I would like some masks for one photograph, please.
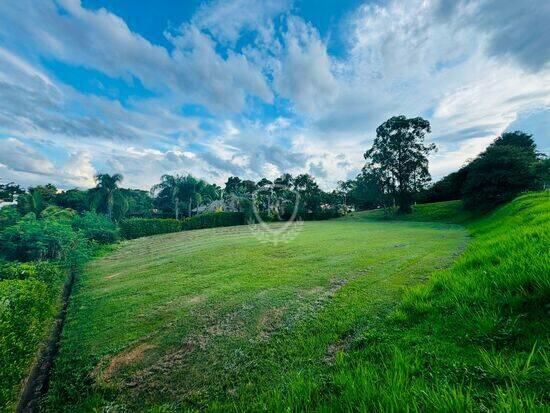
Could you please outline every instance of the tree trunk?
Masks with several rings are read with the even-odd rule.
[[[110,192],[107,196],[107,206],[109,219],[112,220],[113,206],[114,201],[113,200],[113,194],[111,193]]]
[[[191,213],[192,201],[191,197],[189,197],[188,206],[188,216],[191,217]]]
[[[177,197],[175,200],[175,219],[178,220],[179,220],[179,200]]]

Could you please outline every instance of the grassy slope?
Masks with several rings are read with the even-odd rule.
[[[292,243],[274,248],[261,246],[238,230],[231,236],[210,230],[196,232],[192,241],[181,234],[138,240],[94,265],[82,281],[72,307],[50,403],[57,407],[66,396],[82,409],[108,402],[135,407],[135,400],[168,410],[191,407],[224,410],[369,411],[548,411],[550,400],[547,383],[550,377],[549,350],[550,257],[550,197],[548,192],[523,196],[490,215],[467,225],[475,240],[451,268],[436,272],[427,284],[415,287],[401,297],[401,287],[427,277],[434,266],[443,266],[466,238],[456,226],[413,222],[380,222],[377,213],[359,214],[336,221],[306,224],[305,232]],[[411,219],[425,219],[428,215],[449,222],[447,215],[424,206]],[[459,204],[435,204],[434,209],[452,212]]]
[[[522,196],[491,214],[470,224],[469,228],[475,239],[457,262],[449,269],[436,273],[427,284],[412,289],[404,296],[402,304],[382,323],[356,325],[354,336],[336,358],[336,364],[324,381],[315,376],[294,378],[282,389],[275,389],[266,396],[261,396],[265,405],[275,409],[291,406],[296,410],[421,411],[548,411],[550,407],[550,320],[550,194],[546,192]],[[360,219],[379,219],[379,214],[358,214]],[[431,214],[427,204],[418,219]],[[440,203],[446,208],[458,207],[448,203]],[[450,220],[442,214],[439,219]]]
[[[468,224],[480,216],[476,214],[463,209],[463,201],[458,200],[454,201],[449,201],[426,204],[413,205],[413,214],[403,215],[392,214],[388,216],[386,211],[382,209],[359,212],[351,215],[356,219],[370,219],[392,221],[440,222],[459,224]]]
[[[310,400],[310,394],[330,396],[331,389],[336,390],[342,354],[363,339],[364,331],[383,323],[400,299],[403,287],[425,280],[434,268],[447,265],[466,243],[467,233],[456,225],[406,222],[387,223],[357,218],[321,222],[307,222],[295,240],[275,246],[259,243],[247,227],[203,230],[152,237],[127,242],[116,252],[92,263],[87,272],[78,282],[71,303],[48,402],[53,410],[87,410],[107,404],[128,406],[132,410],[144,403],[149,406],[222,409],[233,407],[254,410],[264,405],[274,408],[290,403],[323,404],[331,399]]]

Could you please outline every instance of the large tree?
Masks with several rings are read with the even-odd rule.
[[[308,174],[302,174],[294,177],[294,190],[300,194],[300,201],[299,208],[300,212],[310,213],[319,211],[321,207],[321,194],[322,192],[312,176]]]
[[[401,213],[410,213],[414,193],[423,188],[430,179],[428,168],[428,156],[430,152],[436,149],[435,144],[425,145],[424,141],[425,135],[431,131],[429,122],[421,117],[409,118],[402,116],[396,116],[389,119],[378,127],[373,145],[364,155],[366,161],[365,170],[379,177],[384,188],[388,188],[394,194]]]
[[[482,153],[468,165],[468,173],[462,189],[465,206],[470,209],[487,210],[512,199],[518,194],[523,191],[538,189],[543,186],[540,174],[537,167],[540,163],[540,157],[537,153],[535,144],[531,135],[517,131],[504,133],[499,137]]]

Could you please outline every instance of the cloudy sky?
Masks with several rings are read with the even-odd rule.
[[[251,179],[274,178],[282,172],[311,172],[327,190],[337,181],[355,176],[363,164],[362,155],[372,142],[376,126],[392,115],[423,116],[433,124],[430,139],[440,147],[429,166],[435,179],[455,169],[482,150],[496,136],[506,130],[520,129],[533,133],[541,150],[550,150],[550,2],[546,0],[416,0],[399,1],[323,0],[140,0],[4,0],[0,2],[0,179],[28,185],[52,182],[64,188],[92,186],[95,172],[118,172],[124,174],[126,186],[148,189],[163,173],[191,174],[221,184],[232,174]]]

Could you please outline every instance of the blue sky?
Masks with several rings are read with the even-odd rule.
[[[0,3],[0,179],[29,185],[52,182],[62,187],[91,187],[96,172],[119,172],[125,176],[125,185],[147,189],[165,173],[191,174],[222,184],[231,174],[252,179],[273,178],[284,172],[313,174],[326,189],[358,173],[378,125],[392,115],[425,116],[433,124],[429,140],[437,143],[439,151],[431,157],[430,168],[434,179],[454,170],[486,148],[489,142],[505,130],[520,129],[533,133],[541,151],[550,151],[550,3],[543,0],[512,1],[502,0],[319,1],[307,0],[160,1],[102,0],[9,0]]]

